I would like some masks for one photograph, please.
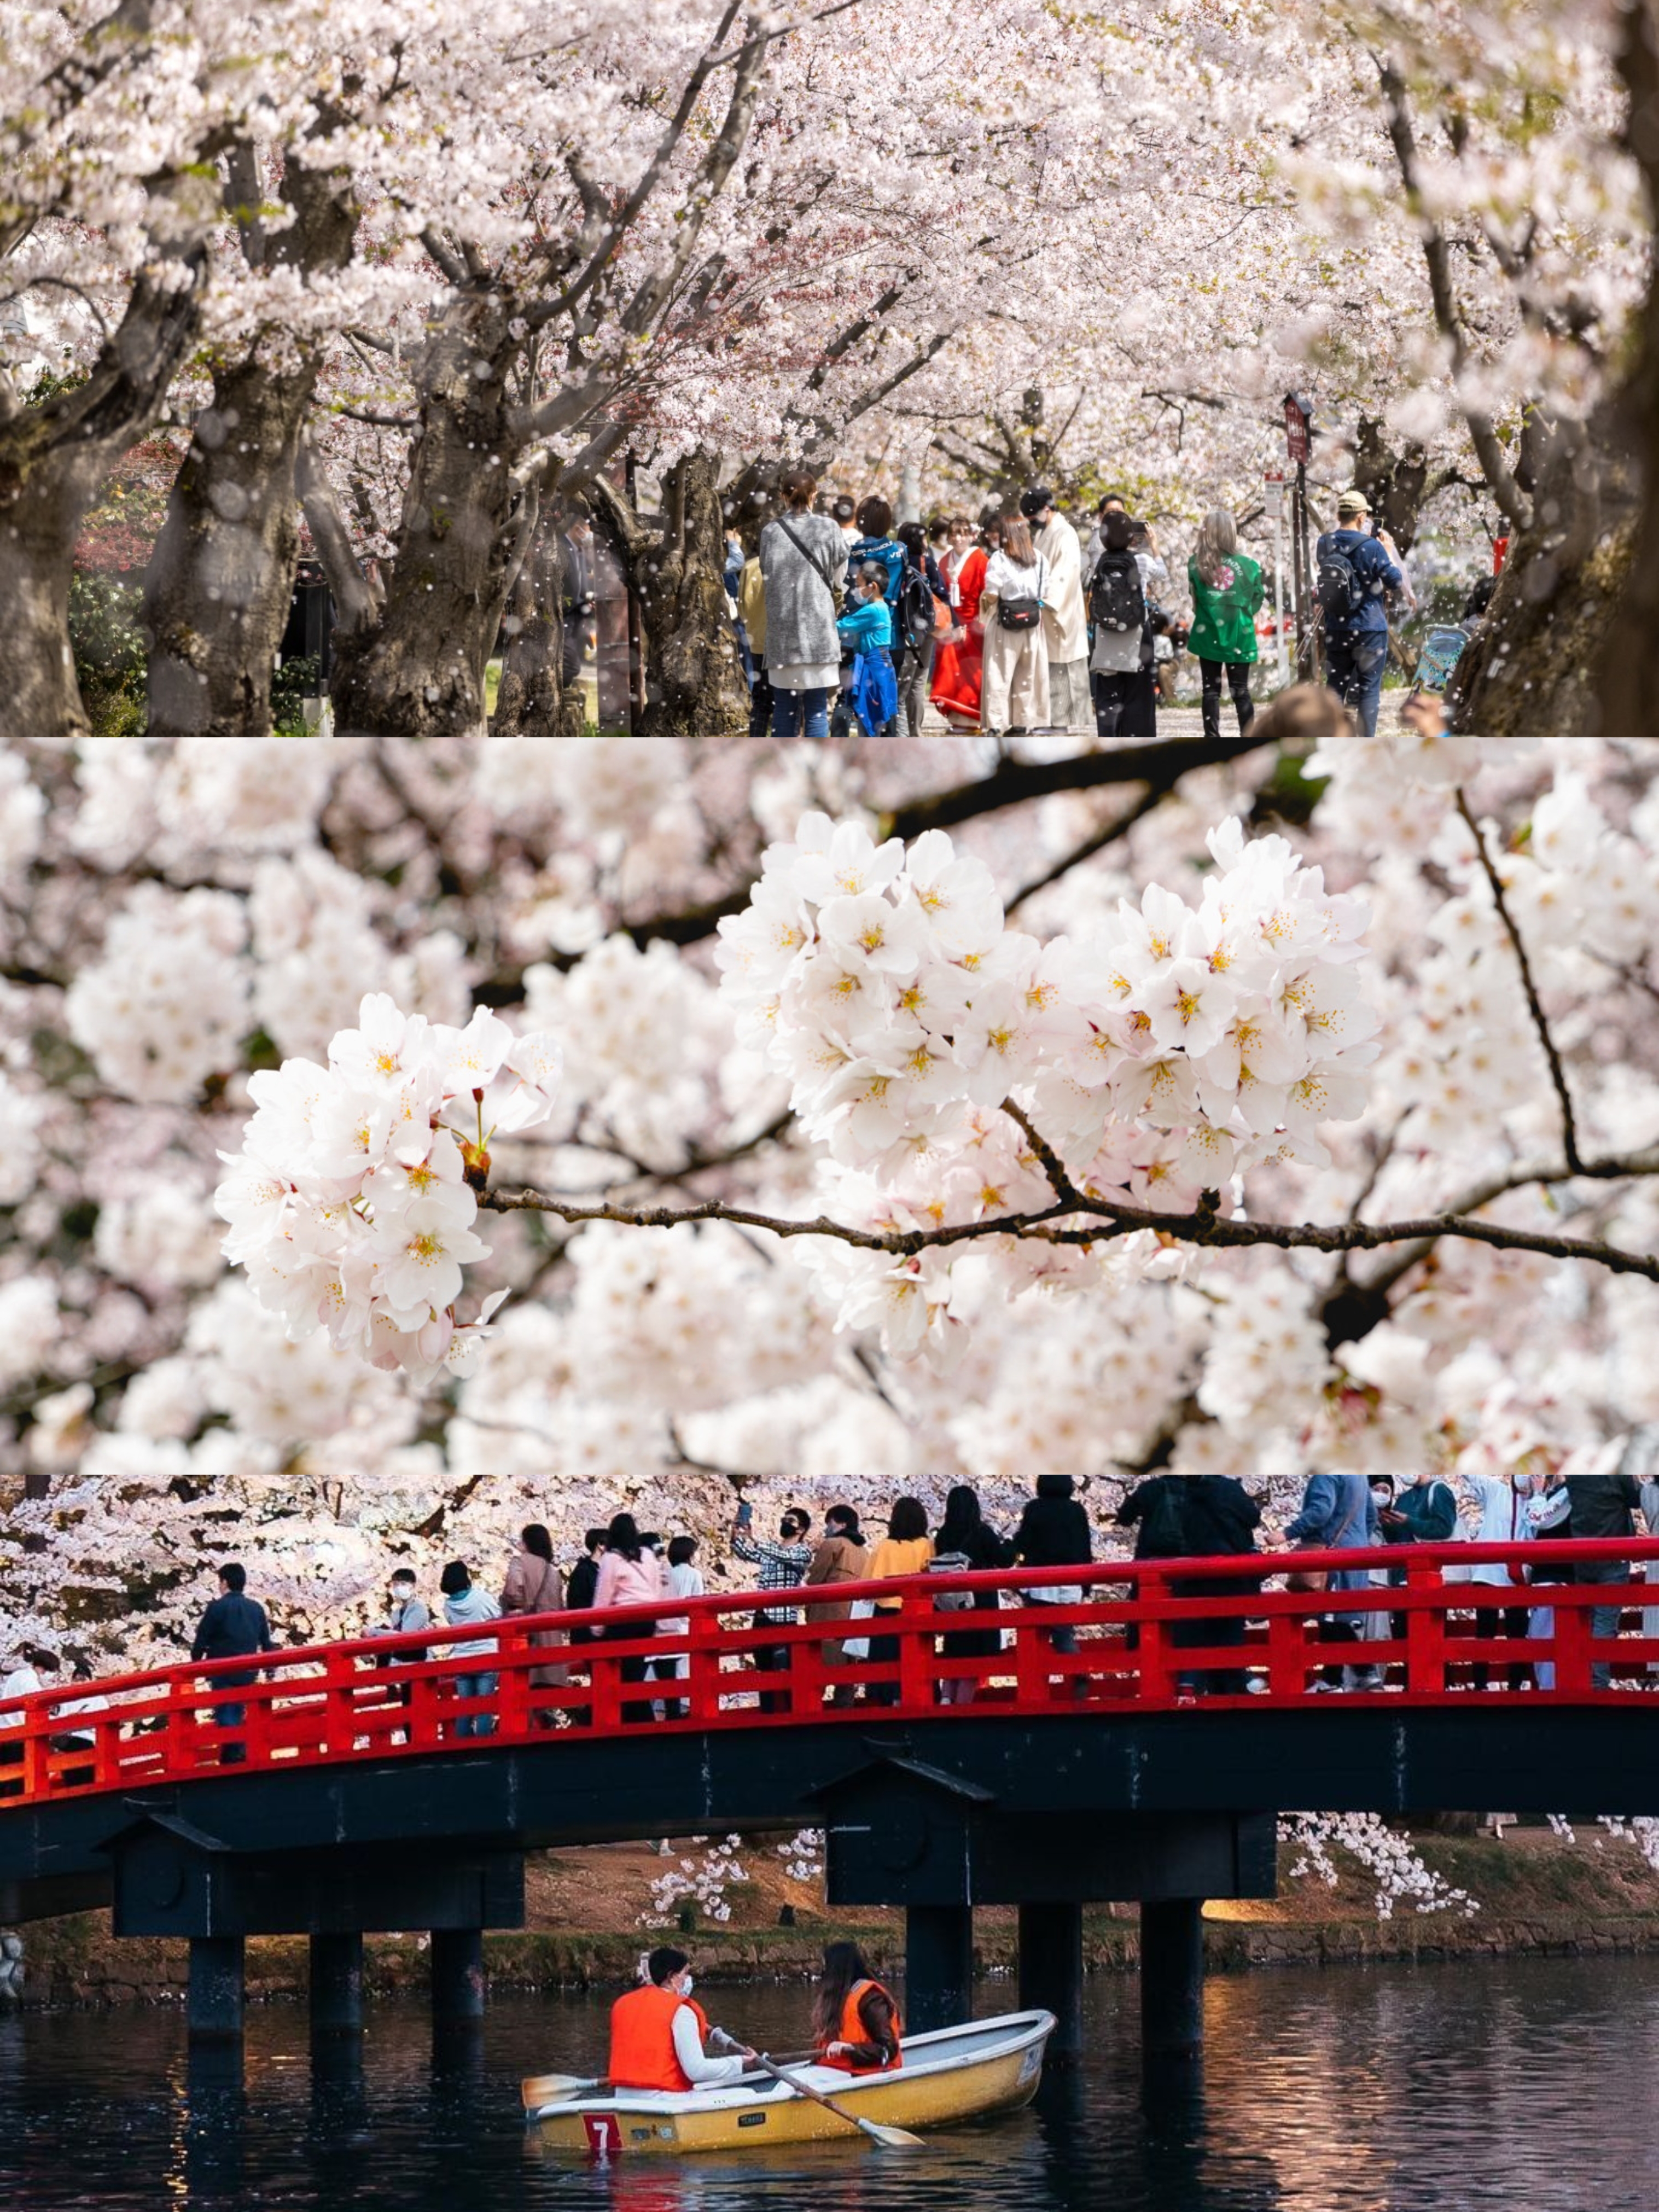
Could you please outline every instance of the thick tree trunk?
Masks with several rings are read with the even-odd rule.
[[[1586,424],[1560,423],[1540,462],[1532,521],[1515,536],[1482,629],[1461,656],[1446,696],[1455,730],[1497,736],[1596,733],[1603,726],[1596,685],[1607,676],[1637,528],[1638,495],[1632,471],[1620,450],[1610,411],[1605,410]]]
[[[639,602],[645,649],[646,708],[640,734],[698,736],[742,733],[747,727],[748,698],[724,591],[725,519],[717,485],[718,458],[700,448],[677,462],[664,479],[660,518],[639,518],[607,483],[595,483],[594,492],[607,517],[611,537]]]
[[[512,473],[520,442],[508,429],[504,392],[496,364],[508,347],[503,332],[492,326],[506,311],[493,301],[484,308],[484,330],[452,329],[434,335],[417,376],[423,403],[395,555],[386,571],[384,600],[375,617],[355,631],[337,635],[331,688],[337,727],[341,733],[422,737],[485,733],[485,670],[522,550],[514,519],[521,495]]]
[[[35,406],[0,408],[0,734],[13,736],[80,735],[88,727],[75,673],[67,625],[75,538],[102,481],[125,450],[151,428],[198,320],[201,262],[191,254],[187,282],[175,290],[159,290],[145,277],[135,283],[120,325],[106,343],[86,380]]]
[[[553,519],[545,517],[510,592],[505,624],[508,641],[491,729],[495,734],[534,736],[581,735],[580,697],[564,698],[562,687],[563,569],[560,535]]]
[[[1354,465],[1354,484],[1369,497],[1376,517],[1403,552],[1411,550],[1430,480],[1426,457],[1421,448],[1409,443],[1397,454],[1389,445],[1384,424],[1364,415],[1359,421]]]
[[[1606,646],[1592,672],[1597,696],[1594,729],[1604,735],[1659,736],[1659,270],[1650,256],[1646,295],[1638,318],[1637,358],[1614,414],[1613,434],[1639,484],[1633,514],[1623,534],[1627,551],[1621,599],[1607,626]],[[1655,0],[1640,0],[1626,10],[1619,67],[1631,98],[1626,139],[1647,184],[1650,216],[1659,210],[1659,23]]]
[[[295,459],[319,371],[316,349],[304,347],[298,368],[283,372],[264,365],[258,340],[248,356],[215,369],[213,400],[195,425],[194,442],[170,492],[167,515],[145,575],[145,623],[154,639],[149,659],[149,730],[159,734],[263,734],[270,727],[270,686],[274,660],[292,601],[299,550]],[[313,274],[341,269],[349,260],[357,219],[347,179],[292,164],[283,185],[295,220],[276,235],[270,259]]]
[[[22,470],[9,465],[3,434],[0,434],[0,734],[11,737],[85,735],[89,726],[78,686],[69,634],[69,603],[76,536],[113,456],[60,448]]]

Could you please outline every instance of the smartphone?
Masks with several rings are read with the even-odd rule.
[[[751,1503],[746,1500],[740,1500],[738,1506],[736,1517],[737,1526],[741,1529],[746,1529],[751,1526],[753,1519],[753,1507]]]

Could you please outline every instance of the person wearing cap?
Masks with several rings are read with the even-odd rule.
[[[1020,498],[1020,513],[1032,526],[1035,548],[1046,565],[1042,626],[1048,666],[1050,728],[1074,733],[1087,732],[1093,723],[1090,700],[1087,623],[1082,582],[1082,549],[1073,525],[1055,509],[1051,489],[1040,486],[1027,490]]]
[[[1371,511],[1364,494],[1356,487],[1343,492],[1339,498],[1337,527],[1319,536],[1316,550],[1318,596],[1323,613],[1324,637],[1330,683],[1344,703],[1356,712],[1364,736],[1375,736],[1389,639],[1383,593],[1405,586],[1404,567],[1394,542],[1386,532],[1370,528]]]

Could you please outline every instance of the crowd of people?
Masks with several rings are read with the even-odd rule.
[[[1172,698],[1175,663],[1183,651],[1198,665],[1204,733],[1219,736],[1224,683],[1243,733],[1255,715],[1251,684],[1265,586],[1261,564],[1241,549],[1236,516],[1221,506],[1205,515],[1186,572],[1193,611],[1184,623],[1168,609],[1170,570],[1150,524],[1130,514],[1121,494],[1100,499],[1086,540],[1041,484],[975,524],[961,514],[894,526],[893,508],[880,495],[824,501],[811,472],[793,468],[779,477],[775,511],[751,549],[732,538],[725,579],[750,696],[750,736],[920,736],[930,702],[953,729],[1008,736],[1048,731],[1155,738],[1158,702]],[[1402,560],[1389,533],[1375,526],[1364,493],[1341,494],[1336,527],[1317,539],[1314,590],[1332,686],[1365,735],[1374,735],[1388,652],[1389,595],[1413,604]]]
[[[1289,1588],[1331,1596],[1403,1585],[1412,1545],[1659,1536],[1659,1476],[1530,1474],[1504,1476],[1314,1473],[1297,1510],[1274,1542],[1265,1544],[1263,1507],[1236,1476],[1156,1474],[1130,1486],[1102,1518],[1139,1560],[1212,1559],[1274,1552],[1277,1563],[1257,1576],[1171,1577],[1175,1596],[1231,1596],[1279,1575]],[[457,1739],[494,1733],[500,1650],[491,1624],[519,1614],[544,1623],[528,1633],[538,1657],[528,1671],[532,1712],[543,1726],[585,1723],[590,1708],[535,1693],[582,1686],[588,1671],[581,1647],[621,1640],[635,1647],[619,1659],[624,1721],[684,1718],[690,1616],[675,1608],[707,1594],[697,1537],[645,1530],[624,1511],[586,1531],[581,1553],[564,1570],[544,1525],[526,1525],[495,1594],[459,1559],[443,1566],[432,1607],[410,1566],[395,1568],[372,1638],[396,1638],[381,1664],[404,1668],[432,1656],[467,1663],[444,1673],[445,1734]],[[790,1632],[802,1621],[817,1629],[830,1707],[897,1703],[896,1680],[834,1677],[850,1661],[888,1665],[899,1658],[900,1578],[1018,1567],[1054,1570],[1057,1580],[1023,1585],[1015,1602],[1035,1610],[1072,1607],[1089,1591],[1063,1573],[1097,1564],[1099,1533],[1070,1474],[1044,1474],[1012,1530],[994,1528],[971,1485],[953,1486],[936,1527],[920,1498],[896,1498],[879,1533],[867,1533],[852,1504],[832,1504],[817,1527],[806,1507],[788,1506],[772,1535],[757,1533],[747,1504],[738,1505],[728,1538],[733,1579],[759,1595],[753,1626],[776,1634],[750,1647],[763,1711],[787,1710],[787,1675],[802,1641]],[[1507,1688],[1553,1687],[1553,1660],[1526,1647],[1553,1636],[1555,1588],[1625,1582],[1633,1570],[1616,1555],[1440,1565],[1442,1582],[1469,1583],[1475,1637],[1515,1645],[1502,1668]],[[212,1677],[224,1764],[244,1759],[245,1690],[276,1645],[265,1609],[248,1594],[245,1567],[226,1562],[191,1644],[193,1661],[249,1662]],[[1382,1689],[1386,1677],[1364,1645],[1405,1634],[1403,1612],[1375,1601],[1319,1608],[1316,1691]],[[931,1610],[961,1618],[936,1638],[945,1662],[991,1662],[1005,1649],[997,1616],[1013,1593],[942,1584]],[[40,1637],[0,1643],[0,1735],[22,1719],[4,1703],[57,1685],[64,1656]],[[88,1747],[76,1719],[107,1708],[83,1655],[73,1660],[74,1698],[54,1705],[55,1749]],[[1243,1647],[1249,1630],[1241,1607],[1176,1621],[1176,1647]],[[1265,1681],[1243,1665],[1193,1669],[1182,1681],[1190,1694],[1260,1692]],[[935,1688],[941,1704],[971,1702],[984,1666],[944,1669]],[[1069,1618],[1034,1623],[1052,1652],[1075,1656],[1079,1632]],[[1306,1574],[1294,1565],[1297,1550],[1355,1553],[1353,1566]],[[1615,1638],[1621,1615],[1617,1604],[1589,1607],[1591,1636]],[[406,1639],[438,1626],[472,1632],[428,1649]],[[651,1625],[595,1617],[635,1606],[659,1608]],[[1641,1622],[1644,1637],[1659,1638],[1659,1587]],[[1605,1653],[1592,1664],[1592,1686],[1608,1687],[1612,1665]],[[1471,1668],[1474,1689],[1495,1686],[1485,1660]],[[17,1746],[0,1743],[0,1765],[16,1762]],[[1644,1578],[1659,1586],[1659,1561],[1650,1561]]]

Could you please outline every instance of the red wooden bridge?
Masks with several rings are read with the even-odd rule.
[[[574,1741],[813,1724],[866,1729],[875,1711],[887,1723],[1092,1713],[1112,1719],[1191,1705],[1297,1711],[1328,1692],[1334,1666],[1365,1669],[1391,1705],[1460,1705],[1476,1687],[1527,1704],[1642,1705],[1659,1686],[1659,1635],[1641,1633],[1646,1612],[1659,1630],[1659,1540],[1406,1547],[1392,1553],[1316,1552],[914,1577],[816,1589],[805,1619],[756,1625],[757,1611],[780,1607],[780,1593],[748,1590],[595,1613],[565,1613],[295,1648],[249,1660],[189,1662],[36,1692],[0,1708],[0,1810],[189,1780],[233,1762],[240,1774],[535,1744],[558,1752]],[[1462,1580],[1471,1568],[1495,1564],[1531,1574],[1613,1572],[1620,1579],[1500,1585]],[[1476,1615],[1522,1607],[1548,1615],[1526,1639],[1480,1631]],[[1370,1588],[1335,1591],[1285,1588],[1285,1577],[1357,1571],[1374,1572]],[[872,1620],[825,1620],[822,1608],[836,1601],[895,1607]],[[1321,1639],[1332,1618],[1363,1624],[1360,1645],[1335,1648]],[[992,1632],[1001,1649],[969,1656],[951,1653],[951,1641]],[[1591,1612],[1618,1613],[1619,1632],[1596,1636]],[[990,1595],[1002,1601],[996,1613],[957,1609]],[[788,1665],[762,1672],[762,1659],[782,1649]],[[562,1640],[553,1651],[533,1639],[551,1631]]]
[[[1201,1900],[1273,1893],[1279,1812],[1485,1810],[1659,1815],[1659,1541],[1536,1541],[1511,1546],[1442,1545],[917,1577],[798,1594],[757,1591],[336,1643],[44,1690],[0,1710],[0,1923],[112,1902],[116,1933],[190,1939],[193,2033],[239,2033],[246,1936],[305,1931],[313,1938],[313,2025],[356,2027],[365,1929],[428,1929],[437,2011],[471,2016],[482,2001],[483,1929],[521,1924],[526,1852],[613,1838],[823,1830],[830,1904],[905,1908],[909,2017],[920,2027],[962,2015],[971,1976],[974,1906],[1019,1906],[1022,2004],[1047,2004],[1076,2035],[1084,1901],[1133,1899],[1141,1905],[1143,2014],[1148,2057],[1194,2048],[1200,2019]],[[1327,1573],[1368,1577],[1361,1589],[1286,1587]],[[834,1601],[883,1606],[872,1619],[822,1619]],[[1491,1565],[1516,1577],[1497,1586],[1466,1577]]]

